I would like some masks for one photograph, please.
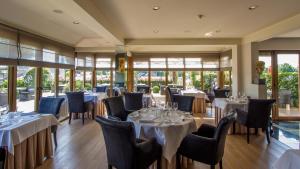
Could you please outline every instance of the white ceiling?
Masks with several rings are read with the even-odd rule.
[[[294,30],[290,32],[288,32],[278,36],[279,37],[294,38],[299,38],[300,36],[300,29],[295,29],[297,30]]]
[[[126,38],[189,38],[204,37],[205,33],[213,31],[220,30],[220,33],[215,33],[214,37],[242,37],[261,28],[271,25],[278,21],[299,13],[300,9],[300,0],[89,0],[94,2],[97,6],[105,15],[110,20],[124,32]],[[260,5],[257,9],[253,11],[247,10],[250,5]],[[152,11],[152,6],[160,6],[160,10],[156,11]],[[196,16],[201,13],[206,16],[201,20]],[[153,30],[159,30],[159,33],[154,33]]]
[[[236,37],[241,38],[248,34],[287,18],[297,14],[300,10],[300,0],[190,0],[0,0],[0,21],[37,34],[62,42],[66,44],[86,50],[90,47],[92,49],[110,50],[117,45],[122,45],[124,39],[143,39],[186,38],[203,38],[205,33],[213,31],[220,30],[220,33],[213,33],[213,38],[227,38]],[[229,47],[225,45],[166,45],[160,46],[155,44],[146,46],[140,45],[125,46],[135,52],[176,52],[223,51]],[[255,4],[260,6],[255,11],[249,11],[248,7]],[[160,6],[160,10],[154,12],[151,8],[156,5]],[[53,13],[54,9],[63,10],[62,14]],[[289,37],[300,34],[300,30],[298,32],[285,35]],[[206,16],[201,20],[196,16],[201,13]],[[71,22],[79,20],[80,24],[76,25]],[[154,33],[153,30],[158,30],[158,33]]]

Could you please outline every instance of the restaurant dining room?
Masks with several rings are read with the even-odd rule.
[[[253,0],[249,1],[235,0],[220,1],[216,0],[192,0],[188,1],[170,0],[42,0],[0,0],[0,169],[210,169],[300,169],[300,112],[299,108],[300,22],[300,0]]]

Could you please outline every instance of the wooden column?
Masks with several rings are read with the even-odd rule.
[[[224,86],[224,71],[220,71],[222,70],[218,71],[217,77],[218,79],[218,86],[221,88],[225,87]]]
[[[83,70],[83,86],[84,90],[86,86],[85,81],[86,83],[86,70]]]
[[[148,85],[150,88],[150,94],[152,90],[151,81],[151,66],[150,59],[148,59]]]
[[[276,99],[276,106],[273,107],[272,112],[272,119],[275,120],[279,119],[279,112],[278,108],[279,104],[277,103],[279,103],[278,98],[278,71],[277,60],[277,56],[275,52],[273,50],[271,53],[272,70],[272,98],[275,99]]]
[[[97,83],[96,72],[96,57],[94,54],[94,64],[92,65],[94,65],[92,73],[92,89],[96,87]]]
[[[16,107],[17,93],[16,89],[17,85],[17,66],[9,66],[8,69],[8,96],[9,110],[10,112],[18,110],[17,109]]]
[[[201,90],[204,90],[204,77],[203,79],[204,75],[203,77],[203,71],[200,71],[201,81]]]
[[[75,80],[74,81],[75,77],[75,70],[74,69],[70,69],[70,78],[69,76],[70,80],[70,91],[73,91],[71,92],[75,91],[75,82],[74,84]]]
[[[134,84],[134,80],[133,65],[133,57],[131,56],[132,57],[128,57],[127,64],[127,88],[129,92],[133,92]]]
[[[57,98],[59,91],[59,70],[57,67],[55,70],[55,83],[54,81],[55,87],[55,95]]]
[[[36,112],[38,111],[38,107],[40,99],[42,96],[42,82],[43,78],[42,80],[43,75],[42,73],[42,69],[41,67],[37,67],[36,69],[35,67],[35,95],[34,110]]]

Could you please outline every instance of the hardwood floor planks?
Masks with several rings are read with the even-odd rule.
[[[37,169],[107,169],[106,156],[106,151],[104,141],[100,127],[95,121],[90,120],[86,120],[85,126],[81,124],[81,120],[74,120],[70,126],[66,121],[58,127],[58,146],[53,159],[46,160],[44,164]],[[223,169],[271,169],[273,164],[288,147],[279,142],[271,137],[271,144],[268,145],[265,138],[265,136],[262,132],[259,136],[251,135],[250,144],[247,144],[245,135],[228,135],[227,138],[223,162]],[[195,162],[189,165],[188,169],[209,169],[209,166],[198,162]],[[202,121],[201,122],[213,124],[213,119],[200,117]],[[216,166],[217,169],[220,166]]]

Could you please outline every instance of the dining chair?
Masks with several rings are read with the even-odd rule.
[[[38,109],[38,113],[41,114],[50,114],[54,115],[58,120],[60,116],[60,109],[62,102],[63,104],[64,98],[54,97],[42,97],[40,100]],[[57,125],[53,126],[51,126],[51,131],[53,134],[55,146],[55,149],[57,146],[57,133],[56,135],[57,129]]]
[[[214,97],[217,98],[228,98],[228,93],[229,95],[230,90],[226,89],[215,89],[213,90],[214,92]]]
[[[125,109],[134,112],[132,111],[136,111],[139,110],[143,108],[143,93],[126,92],[124,93],[125,103]]]
[[[112,169],[112,167],[116,167],[118,169],[146,169],[157,160],[157,169],[161,169],[161,163],[162,147],[157,142],[155,138],[150,139],[146,141],[141,140],[136,138],[134,126],[132,122],[129,122],[113,120],[98,116],[95,120],[100,124],[104,138],[106,148],[108,167],[108,169]]]
[[[180,95],[178,93],[174,93],[172,92],[170,87],[168,86],[167,85],[166,90],[167,94],[170,100],[170,102],[174,102],[174,96]]]
[[[230,114],[222,118],[216,127],[206,124],[201,125],[199,129],[195,132],[186,136],[181,143],[177,151],[176,158],[176,168],[179,169],[181,168],[180,154],[181,155],[190,159],[210,165],[212,169],[214,169],[216,164],[220,163],[219,164],[220,169],[222,169],[222,161],[224,153],[225,143],[227,134],[230,127],[235,119],[235,113],[230,113]]]
[[[265,131],[267,139],[268,145],[270,142],[270,130],[269,132],[270,126],[270,117],[271,111],[273,104],[277,101],[274,99],[249,99],[248,110],[248,112],[242,111],[244,110],[237,109],[237,118],[236,122],[243,125],[247,127],[247,142],[249,145],[250,139],[250,128],[255,128],[255,132],[257,135],[258,131],[258,128],[262,128],[263,131]],[[233,125],[234,127],[233,129],[233,133],[235,133],[235,125]]]
[[[132,112],[133,111],[127,111],[124,104],[123,97],[121,96],[115,96],[117,97],[112,97],[104,99],[103,98],[103,102],[106,108],[108,116],[111,116],[116,117],[123,121],[126,121],[128,114]]]
[[[107,86],[96,86],[95,88],[97,93],[100,92],[106,92]]]
[[[150,87],[147,85],[139,85],[141,86],[137,86],[137,92],[143,92],[148,94],[149,92],[150,94]]]
[[[82,114],[82,124],[84,124],[84,119],[85,113],[89,113],[89,111],[91,111],[93,112],[91,107],[93,107],[93,103],[92,100],[85,102],[84,99],[84,92],[67,92],[66,95],[67,95],[69,110],[69,124],[71,124],[72,114],[74,113],[78,114],[78,113]],[[92,116],[94,116],[93,114]]]
[[[5,167],[5,163],[6,153],[7,153],[5,149],[6,148],[2,148],[1,146],[0,151],[0,169],[4,169]]]
[[[173,98],[173,102],[177,102],[178,104],[178,110],[192,113],[193,104],[195,97],[193,96],[188,96],[178,95],[174,95]]]

